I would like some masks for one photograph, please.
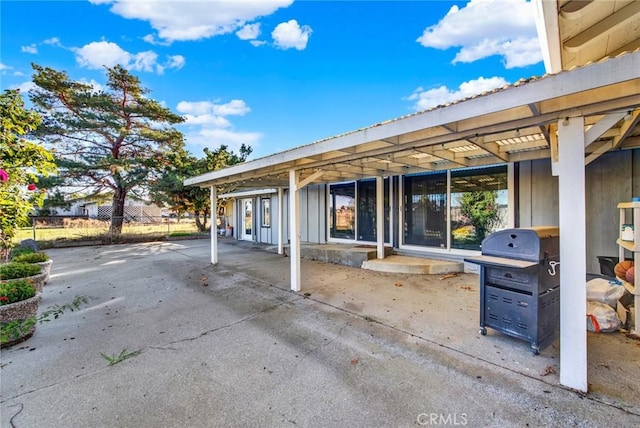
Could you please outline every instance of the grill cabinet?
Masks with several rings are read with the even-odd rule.
[[[480,265],[480,334],[486,335],[486,326],[511,336],[530,342],[533,352],[537,355],[557,337],[559,326],[560,292],[559,257],[559,229],[555,227],[536,227],[501,230],[492,234],[482,241],[482,256],[464,259],[466,261]]]

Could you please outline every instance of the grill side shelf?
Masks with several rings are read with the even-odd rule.
[[[487,266],[498,267],[514,268],[523,269],[529,269],[534,267],[538,265],[540,261],[526,261],[515,259],[500,257],[482,255],[478,256],[469,258],[465,258],[464,261],[468,262]]]

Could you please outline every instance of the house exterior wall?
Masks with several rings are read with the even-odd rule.
[[[620,150],[607,153],[586,166],[586,185],[587,251],[587,272],[594,273],[600,272],[597,256],[617,256],[618,248],[615,242],[619,235],[618,226],[619,213],[616,204],[632,200],[632,196],[640,194],[640,149]],[[558,178],[551,175],[551,163],[549,159],[521,162],[519,166],[519,226],[524,227],[546,225],[559,226],[558,194]]]
[[[597,255],[617,256],[618,250],[615,241],[619,237],[617,203],[631,200],[632,196],[640,194],[640,149],[615,151],[607,153],[586,166],[587,272],[600,273]],[[516,212],[515,227],[525,227],[546,225],[559,226],[558,178],[552,175],[550,158],[520,162],[516,170]],[[301,242],[326,244],[328,233],[328,196],[327,185],[321,184],[307,186],[299,191]],[[283,215],[284,239],[286,245],[289,240],[289,192],[286,188],[283,194],[283,213],[279,210],[277,193],[253,197],[254,215],[254,238],[257,242],[278,245],[278,216]],[[398,182],[400,178],[393,177],[393,225],[394,247],[398,248],[398,222],[400,205],[396,203],[399,189]],[[239,239],[238,228],[243,225],[241,199],[233,203],[235,214],[234,236]],[[262,206],[261,199],[270,198],[271,219],[269,227],[262,227]],[[424,246],[424,252],[428,253],[430,248]],[[438,252],[439,257],[446,256],[442,252]]]

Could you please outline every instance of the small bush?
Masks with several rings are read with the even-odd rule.
[[[32,283],[27,280],[12,280],[4,283],[0,283],[0,305],[6,305],[28,299],[36,295],[36,289]]]
[[[11,259],[13,262],[30,263],[39,263],[44,262],[50,260],[47,254],[43,252],[34,252],[32,253],[23,254],[15,256]]]
[[[33,276],[39,274],[41,271],[40,266],[32,264],[16,262],[11,262],[0,266],[0,280],[5,280],[23,278]]]
[[[10,255],[10,259],[13,259],[18,256],[34,253],[36,251],[31,248],[19,246],[12,249]]]

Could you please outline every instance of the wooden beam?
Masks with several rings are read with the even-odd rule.
[[[606,115],[597,122],[598,123],[593,124],[585,134],[585,148],[586,148],[600,137],[622,119],[626,114],[626,112],[614,112]]]
[[[627,120],[625,117],[625,121],[622,124],[620,128],[620,134],[618,137],[614,137],[612,148],[616,148],[630,135],[632,131],[637,125],[640,120],[640,109],[636,110],[628,113],[632,116]]]
[[[553,122],[550,126],[550,148],[551,158],[552,176],[558,176],[558,165],[559,161],[558,154],[558,138],[557,134],[558,128],[558,124]]]
[[[585,156],[585,160],[584,162],[585,166],[589,164],[598,158],[603,154],[612,149],[613,143],[610,139],[606,141],[599,141],[590,145],[589,148],[593,148],[592,152]]]
[[[296,190],[303,188],[318,178],[319,178],[324,174],[323,170],[319,169],[304,179],[299,181],[296,185]]]
[[[621,9],[575,36],[567,40],[563,43],[563,47],[570,52],[575,53],[579,51],[595,41],[609,36],[612,31],[617,28],[634,19],[637,14],[640,14],[640,2],[631,0],[630,4]]]

